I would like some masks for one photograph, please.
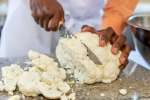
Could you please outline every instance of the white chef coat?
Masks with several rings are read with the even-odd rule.
[[[7,17],[5,25],[2,31],[2,35],[0,49],[0,57],[18,57],[25,56],[30,49],[35,50],[42,53],[50,54],[54,54],[55,48],[58,41],[59,35],[59,33],[55,32],[47,32],[38,25],[35,22],[32,16],[31,15],[31,10],[29,6],[29,1],[27,0],[9,0],[8,17]],[[59,0],[59,1],[62,5],[65,11],[65,13],[66,27],[70,29],[73,33],[76,32],[80,31],[81,26],[85,24],[91,25],[97,27],[99,27],[100,22],[101,18],[101,13],[102,9],[104,6],[104,0]]]

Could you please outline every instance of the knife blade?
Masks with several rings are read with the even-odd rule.
[[[72,38],[73,36],[71,32],[63,25],[59,28],[59,30],[60,36],[66,38]]]
[[[90,50],[88,46],[86,44],[82,43],[86,48],[88,53],[89,58],[96,64],[101,65],[102,64],[100,60],[99,62],[99,60],[95,54],[94,54],[92,50]],[[64,25],[60,27],[59,32],[61,35],[61,37],[68,38],[77,37],[72,34],[71,33],[68,29],[67,31],[67,29]]]
[[[86,44],[82,43],[86,48],[88,53],[89,58],[96,64],[99,65],[103,64],[101,62],[98,58],[93,52]]]

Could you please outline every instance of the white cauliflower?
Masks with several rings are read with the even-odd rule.
[[[24,72],[20,77],[17,84],[20,92],[21,92],[26,96],[36,96],[40,94],[40,92],[37,86],[37,85],[40,81],[41,79],[40,74],[36,72]]]
[[[29,69],[29,70],[24,71],[19,65],[15,65],[7,66],[2,68],[2,75],[4,83],[1,80],[0,83],[0,90],[3,91],[4,89],[10,93],[13,94],[13,91],[17,89],[15,88],[18,87],[19,92],[26,96],[30,96],[34,97],[40,95],[40,94],[44,96],[49,99],[58,99],[62,97],[60,96],[67,94],[70,90],[70,86],[65,82],[66,76],[66,72],[63,68],[59,68],[57,63],[51,58],[45,55],[34,51],[30,51],[28,55],[30,60],[31,60],[31,65],[32,65]],[[17,97],[19,96],[13,96],[8,100],[21,100]]]
[[[86,32],[87,33],[77,33],[75,38],[61,38],[56,49],[56,55],[58,60],[62,67],[72,71],[71,72],[75,75],[74,76],[80,83],[84,83],[91,84],[96,82],[100,82],[109,83],[116,79],[117,78],[120,71],[119,68],[120,62],[119,64],[119,59],[120,53],[117,55],[113,55],[111,52],[111,45],[109,44],[105,47],[99,47],[99,38],[97,35]],[[93,52],[102,63],[102,65],[97,65],[89,58],[88,54],[87,49],[83,44],[86,44],[89,49],[93,51]]]
[[[21,97],[18,95],[13,95],[15,96],[11,96],[8,100],[21,100]]]
[[[46,55],[33,51],[29,51],[29,54],[28,55],[31,60],[32,64],[32,65],[37,67],[42,71],[54,70],[58,68],[58,63],[55,62],[54,59],[53,59]]]
[[[58,88],[52,87],[49,85],[43,82],[42,82],[38,84],[38,87],[42,95],[49,99],[56,99],[60,98],[63,93],[64,92],[62,92],[58,90],[56,89]]]
[[[13,64],[10,66],[8,66],[2,67],[2,79],[4,82],[4,90],[12,94],[13,92],[16,88],[17,82],[19,79],[19,78],[23,72],[23,70],[19,65]]]

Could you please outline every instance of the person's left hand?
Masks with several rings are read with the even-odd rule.
[[[81,32],[89,32],[98,34],[100,38],[100,42],[99,43],[101,47],[103,47],[107,45],[107,43],[111,43],[112,45],[111,53],[112,52],[115,56],[116,53],[117,55],[119,51],[121,51],[121,55],[119,59],[121,64],[120,69],[124,68],[128,62],[128,57],[131,50],[131,48],[128,44],[126,39],[124,35],[117,35],[113,30],[111,27],[106,28],[108,29],[100,30],[101,31],[94,30],[96,29],[92,27],[87,25],[85,25],[81,28]]]

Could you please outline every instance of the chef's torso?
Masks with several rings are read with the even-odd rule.
[[[85,24],[91,25],[97,28],[100,26],[101,15],[102,9],[104,6],[104,0],[59,0],[59,1],[63,6],[64,10],[65,8],[66,21],[67,19],[66,24],[66,25],[69,29],[73,31],[73,32],[80,31],[81,26]]]

